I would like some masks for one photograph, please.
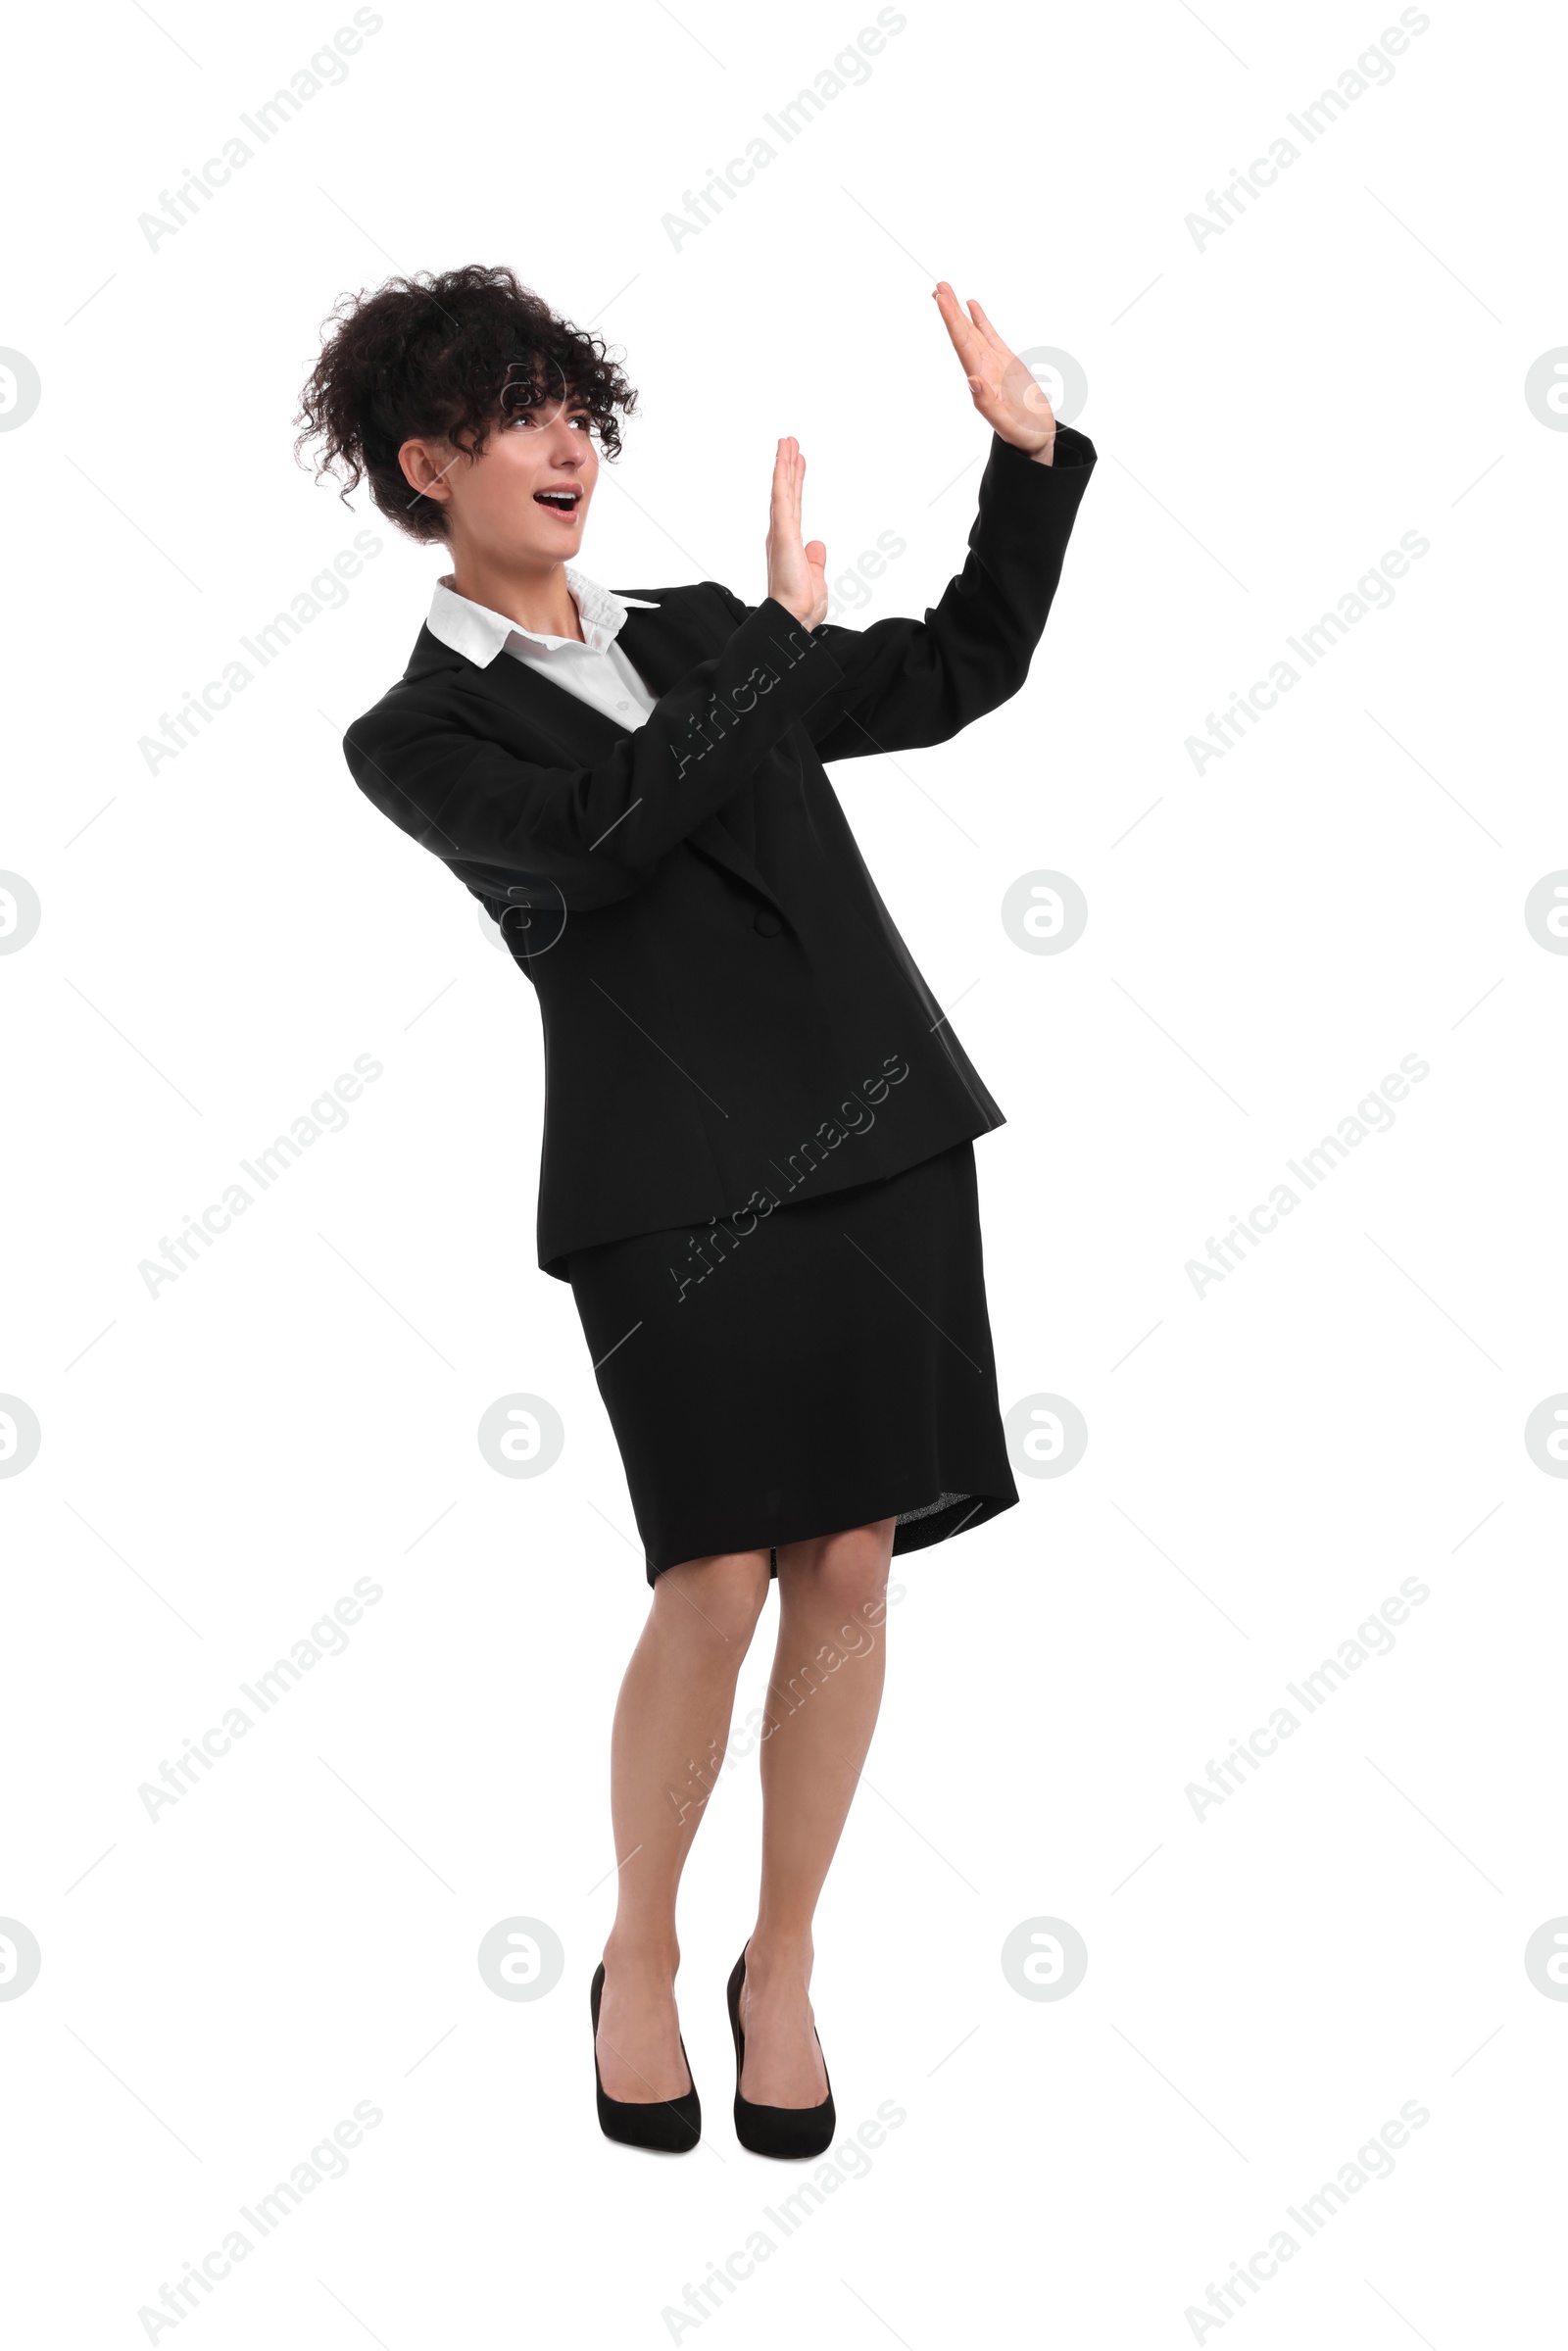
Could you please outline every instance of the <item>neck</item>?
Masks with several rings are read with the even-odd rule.
[[[453,549],[452,585],[458,594],[504,615],[526,629],[584,642],[579,613],[561,561],[543,564],[525,565],[488,558],[472,551]]]

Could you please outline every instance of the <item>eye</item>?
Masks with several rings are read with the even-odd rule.
[[[536,424],[537,418],[534,411],[527,409],[512,411],[507,419],[509,429],[526,424],[531,426]],[[590,433],[594,431],[594,421],[590,412],[582,410],[573,413],[569,419],[572,424]]]

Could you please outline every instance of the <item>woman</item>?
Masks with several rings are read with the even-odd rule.
[[[1096,453],[1066,426],[974,302],[966,318],[946,282],[933,296],[992,440],[964,568],[922,621],[886,618],[859,632],[827,622],[826,547],[801,538],[804,457],[792,438],[776,445],[762,602],[751,608],[716,582],[611,593],[575,568],[604,448],[612,459],[636,396],[598,339],[559,318],[507,269],[470,267],[340,303],[302,399],[301,441],[415,538],[444,545],[452,559],[403,677],[344,738],[350,772],[378,808],[445,862],[488,908],[541,998],[548,1089],[538,1214],[538,1263],[570,1284],[627,1478],[654,1601],[617,1699],[611,1755],[618,1908],[591,1987],[599,2121],[610,2137],[673,2152],[696,2144],[701,2117],[676,2016],[675,1889],[728,1739],[737,1673],[774,1577],[780,1627],[760,1753],[764,1819],[758,1917],[729,1983],[738,2135],[754,2151],[791,2158],[821,2153],[837,2126],[809,1998],[813,1914],[879,1711],[890,1557],[971,1533],[1017,1500],[1001,1426],[984,1288],[972,1141],[1004,1120],[909,955],[864,866],[822,762],[943,742],[1023,684]],[[700,514],[712,436],[704,420],[685,528]]]

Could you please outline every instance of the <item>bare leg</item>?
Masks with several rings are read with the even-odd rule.
[[[814,1909],[852,1801],[879,1710],[885,1669],[885,1595],[896,1522],[891,1518],[854,1530],[777,1548],[781,1619],[760,1759],[763,1805],[762,1869],[758,1918],[749,1945],[739,2015],[747,2045],[741,2094],[752,2103],[787,2107],[820,2104],[828,2087],[808,1996]]]
[[[617,1696],[612,1742],[612,1813],[619,1875],[616,1916],[604,1949],[605,1977],[596,2048],[605,2094],[627,2103],[682,2096],[692,2085],[680,2052],[674,1980],[679,1963],[674,1903],[681,1871],[722,1760],[729,1733],[737,1675],[770,1587],[768,1552],[763,1550],[712,1556],[679,1564],[659,1575],[647,1622]]]

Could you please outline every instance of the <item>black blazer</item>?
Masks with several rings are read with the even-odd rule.
[[[807,630],[772,597],[750,609],[715,581],[649,591],[659,609],[630,611],[617,640],[659,702],[644,723],[630,731],[504,653],[480,667],[422,629],[404,676],[343,739],[354,780],[385,814],[442,859],[490,911],[537,990],[544,1026],[546,1096],[537,1230],[538,1264],[564,1280],[571,1249],[631,1234],[771,1212],[775,1205],[894,1173],[1004,1122],[912,959],[870,877],[822,762],[941,743],[1019,690],[1046,620],[1096,451],[1084,435],[1062,426],[1049,467],[993,434],[963,568],[925,616]]]

